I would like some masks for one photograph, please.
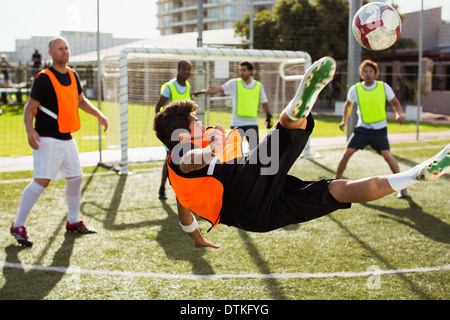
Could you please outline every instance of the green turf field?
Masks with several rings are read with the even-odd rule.
[[[177,221],[175,195],[169,187],[167,202],[161,202],[157,196],[161,171],[161,162],[131,167],[133,175],[121,176],[100,168],[86,168],[82,188],[81,218],[100,232],[93,235],[78,236],[65,233],[66,213],[64,195],[64,182],[53,182],[37,202],[27,222],[29,234],[34,242],[33,248],[21,248],[9,233],[9,227],[15,218],[21,195],[31,176],[31,172],[0,173],[0,207],[2,236],[0,240],[0,299],[116,299],[169,300],[189,299],[234,300],[261,299],[266,300],[357,299],[446,300],[450,299],[450,225],[448,192],[450,180],[449,174],[434,182],[416,184],[408,189],[410,197],[400,200],[394,194],[373,202],[353,205],[351,209],[337,211],[330,215],[304,224],[294,225],[268,233],[250,233],[221,225],[206,234],[209,224],[199,219],[199,225],[209,242],[222,245],[220,249],[195,249],[190,239],[181,229]],[[322,150],[314,160],[299,159],[290,172],[306,181],[333,177],[342,150]],[[432,156],[450,141],[436,141],[432,143],[420,143],[393,145],[392,149],[403,171]],[[345,173],[347,178],[354,179],[370,175],[389,174],[388,166],[381,157],[371,151],[360,151],[353,156]]]

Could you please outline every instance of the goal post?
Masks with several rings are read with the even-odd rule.
[[[295,90],[305,71],[311,64],[311,57],[307,52],[299,51],[288,51],[222,48],[170,48],[148,47],[127,47],[122,49],[119,57],[105,57],[102,62],[102,75],[104,96],[105,100],[111,95],[117,106],[117,96],[120,113],[120,123],[117,127],[120,132],[120,174],[129,174],[129,120],[130,104],[135,108],[136,104],[147,106],[145,127],[151,126],[153,119],[149,119],[150,110],[157,103],[160,93],[160,86],[176,76],[176,64],[181,60],[190,60],[192,67],[190,82],[192,92],[197,91],[222,84],[231,79],[239,76],[237,64],[243,60],[251,61],[255,66],[254,78],[263,83],[272,113],[280,112],[289,100],[294,96]],[[197,113],[198,118],[208,124],[211,111],[222,110],[226,113],[231,111],[227,96],[202,96],[194,99],[199,106]],[[105,101],[105,108],[109,102]],[[145,117],[144,112],[140,120]],[[224,124],[229,128],[229,123]]]

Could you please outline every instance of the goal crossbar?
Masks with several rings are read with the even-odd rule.
[[[263,50],[247,49],[213,48],[170,48],[148,47],[127,47],[121,50],[119,58],[119,75],[120,96],[119,100],[120,104],[120,136],[121,158],[121,169],[119,173],[125,175],[129,174],[128,155],[128,56],[131,54],[144,54],[163,55],[167,58],[172,56],[172,59],[189,59],[190,56],[201,57],[206,61],[211,61],[220,59],[224,59],[236,61],[238,60],[267,61],[271,61],[284,62],[284,65],[300,59],[304,62],[305,66],[311,65],[311,57],[307,52],[299,51]],[[286,81],[294,80],[298,80],[298,77],[291,78],[287,77]],[[104,77],[112,76],[113,77],[117,75],[110,75],[103,73]],[[280,76],[285,76],[280,67]]]

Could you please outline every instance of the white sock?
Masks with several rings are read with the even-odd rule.
[[[284,109],[287,115],[291,120],[296,121],[300,119],[295,118],[297,117],[292,116],[292,112],[293,100],[291,100],[285,108],[286,109]]]
[[[17,217],[14,223],[14,227],[25,226],[25,223],[29,215],[32,208],[42,193],[46,189],[40,185],[33,180],[24,190],[22,196],[18,212]]]
[[[68,213],[68,220],[70,224],[73,224],[79,222],[79,213],[81,198],[81,187],[82,177],[67,179],[66,182],[65,198],[67,203]]]
[[[387,179],[391,187],[397,192],[419,182],[419,181],[415,179],[416,173],[415,167],[411,169],[400,173],[389,175],[388,174]]]

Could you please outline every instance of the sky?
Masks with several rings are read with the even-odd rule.
[[[15,39],[29,39],[33,36],[58,36],[61,30],[68,31],[78,31],[97,32],[97,0],[2,0],[2,16],[0,20],[0,52],[7,51],[15,51]],[[100,5],[100,32],[113,33],[114,37],[147,38],[153,38],[158,36],[159,32],[156,28],[157,23],[156,14],[156,0],[98,0]],[[405,13],[420,11],[422,1],[425,9],[438,7],[442,7],[442,19],[450,22],[450,0],[396,0],[392,1],[399,5],[399,13]],[[377,0],[383,2],[393,2],[390,0]]]
[[[15,51],[15,39],[29,39],[33,36],[58,36],[61,30],[68,31],[78,31],[97,32],[97,0],[2,0],[0,24],[0,51]],[[157,23],[156,12],[156,0],[99,0],[100,8],[100,32],[113,33],[114,37],[151,38],[157,37],[159,33],[156,28]]]

